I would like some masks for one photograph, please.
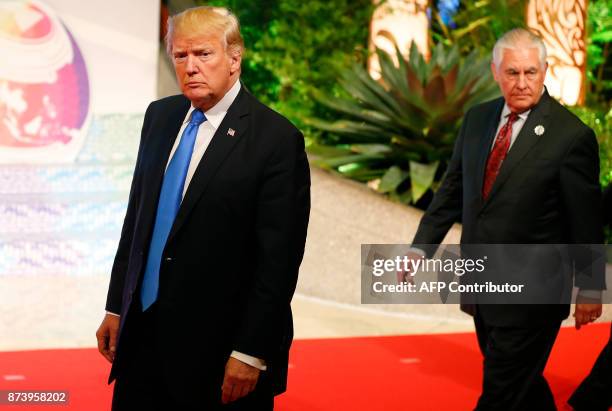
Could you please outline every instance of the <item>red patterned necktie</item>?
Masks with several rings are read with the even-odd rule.
[[[518,118],[518,114],[514,113],[509,113],[507,122],[503,125],[498,134],[487,161],[482,193],[484,199],[486,200],[490,192],[504,160],[507,154],[510,144],[512,133],[512,125]]]

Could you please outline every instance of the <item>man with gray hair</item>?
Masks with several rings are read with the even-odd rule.
[[[310,205],[310,177],[303,136],[289,121],[256,100],[239,81],[243,46],[237,18],[224,8],[198,7],[168,18],[167,50],[183,94],[154,101],[146,110],[137,161],[121,236],[110,279],[105,317],[96,335],[100,353],[113,364],[108,382],[115,380],[112,410],[273,410],[273,396],[285,390],[289,349],[293,334],[290,304],[304,250]]]
[[[525,29],[514,29],[499,39],[494,48],[491,69],[503,97],[472,107],[464,117],[445,179],[421,221],[413,242],[417,247],[430,250],[442,241],[452,224],[458,220],[462,223],[461,244],[601,244],[603,240],[600,200],[598,145],[593,131],[549,95],[543,85],[547,68],[545,47],[540,38]],[[482,304],[462,305],[463,310],[473,315],[480,348],[484,358],[482,392],[475,410],[534,410],[543,411],[556,409],[554,397],[542,374],[562,322],[569,314],[570,304]],[[601,305],[596,298],[590,302],[582,299],[576,304],[574,316],[577,329],[601,316]],[[597,296],[597,291],[604,288],[603,275],[580,279],[576,275],[576,283],[583,295]],[[565,279],[558,267],[550,266],[535,275],[546,284],[564,284]]]

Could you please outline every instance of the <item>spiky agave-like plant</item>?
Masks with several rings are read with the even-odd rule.
[[[316,128],[329,132],[324,140],[311,146],[310,150],[319,165],[336,170],[349,177],[362,181],[377,181],[376,188],[403,202],[415,203],[441,179],[452,150],[461,119],[470,106],[500,95],[489,69],[489,57],[481,58],[474,52],[461,61],[457,47],[445,48],[441,43],[436,46],[428,62],[413,43],[407,60],[396,46],[396,66],[391,56],[381,49],[376,50],[381,65],[381,78],[375,81],[360,64],[342,74],[340,83],[346,95],[340,97],[317,91],[314,97],[340,117],[336,121],[308,118],[308,123]]]

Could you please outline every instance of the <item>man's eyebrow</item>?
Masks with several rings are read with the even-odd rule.
[[[539,67],[535,66],[530,66],[532,67],[528,67],[522,70],[517,68],[511,67],[508,68],[504,71],[509,72],[518,72],[525,71],[523,72],[533,71],[537,71]]]
[[[180,53],[195,52],[209,51],[213,48],[209,46],[198,46],[196,47],[192,47],[188,49],[177,49],[173,50],[173,54],[178,53]]]

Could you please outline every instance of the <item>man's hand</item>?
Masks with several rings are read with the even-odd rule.
[[[222,403],[227,404],[245,396],[254,390],[260,374],[260,370],[245,363],[233,357],[230,357],[226,364],[225,373],[222,389]]]
[[[575,318],[575,327],[578,331],[582,326],[594,321],[601,316],[602,312],[602,303],[576,303],[575,307],[575,311],[573,315]]]
[[[418,252],[412,251],[408,251],[405,256],[406,256],[408,260],[406,269],[401,269],[397,271],[397,280],[398,284],[403,282],[407,282],[414,285],[414,261],[418,260],[423,258],[423,255]]]
[[[115,357],[117,337],[120,321],[120,317],[112,314],[106,314],[101,324],[96,333],[97,342],[99,351],[108,361],[112,363]]]

